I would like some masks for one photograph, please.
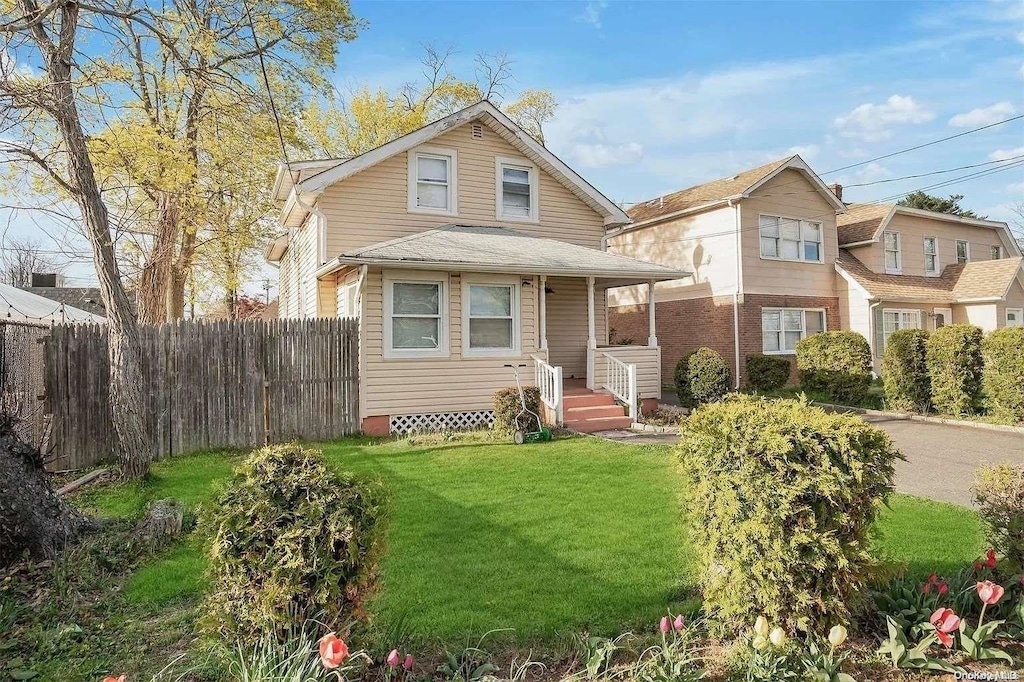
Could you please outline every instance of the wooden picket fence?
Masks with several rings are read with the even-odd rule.
[[[309,320],[243,321],[184,321],[140,328],[144,381],[142,394],[153,456],[158,458],[217,448],[239,448],[295,439],[326,440],[359,431],[358,320],[351,317]],[[115,458],[117,441],[110,413],[106,328],[100,324],[55,325],[45,343],[45,410],[51,423],[47,447],[51,469],[77,469]]]

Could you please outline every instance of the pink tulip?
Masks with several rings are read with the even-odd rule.
[[[684,630],[686,626],[685,623],[685,619],[683,615],[679,614],[675,619],[673,623],[673,628],[678,631]]]
[[[931,616],[929,620],[936,629],[936,634],[939,640],[948,648],[952,646],[953,640],[949,633],[956,631],[958,628],[961,620],[952,609],[946,608],[938,608]]]
[[[661,618],[659,625],[660,632],[664,634],[669,632],[671,628],[670,622],[669,618],[666,616]]]
[[[407,654],[404,659],[402,666],[405,671],[409,671],[413,669],[414,663],[414,659],[411,654]]]
[[[389,667],[394,668],[398,667],[400,662],[400,654],[397,649],[393,649],[386,658],[386,662]]]
[[[326,635],[319,640],[319,652],[322,665],[327,669],[334,669],[339,667],[349,655],[349,649],[346,643],[331,632]]]
[[[990,581],[978,582],[976,587],[978,595],[982,602],[987,605],[994,605],[1001,599],[1005,591],[1003,587]]]
[[[986,564],[989,569],[994,569],[997,563],[996,558],[996,554],[994,549],[989,549],[986,553]]]

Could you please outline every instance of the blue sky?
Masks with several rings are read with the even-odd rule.
[[[1024,2],[757,2],[735,3],[590,1],[586,2],[386,2],[353,0],[353,10],[369,24],[354,43],[340,45],[335,83],[343,91],[362,84],[394,88],[417,77],[423,43],[455,48],[455,72],[466,75],[476,52],[504,52],[514,61],[515,88],[547,88],[555,94],[561,106],[547,130],[549,147],[615,201],[635,202],[741,170],[796,152],[821,173],[1024,113]],[[825,175],[826,182],[865,183],[1024,155],[1024,119],[918,151]],[[966,195],[963,204],[995,219],[1011,219],[1010,206],[1024,200],[1024,166],[933,190]],[[969,173],[965,171],[847,189],[847,200],[870,201]],[[33,229],[23,219],[11,232]],[[88,268],[77,267],[75,275],[88,276]]]

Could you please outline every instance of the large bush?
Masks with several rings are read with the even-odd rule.
[[[822,391],[832,400],[839,403],[855,405],[863,401],[867,394],[872,380],[872,364],[870,348],[867,341],[861,334],[851,331],[830,331],[811,335],[799,341],[796,347],[796,355],[801,384],[805,389]]]
[[[931,382],[932,404],[937,411],[947,414],[958,415],[974,413],[979,408],[983,366],[982,349],[983,330],[976,326],[964,324],[956,324],[942,327],[932,334],[927,344],[927,366]]]
[[[985,399],[985,406],[989,414],[1003,420],[1011,422],[1024,422],[1024,327],[998,329],[987,335],[982,344],[984,365],[983,374],[983,384]]]
[[[517,388],[514,386],[499,390],[494,397],[494,407],[495,417],[494,428],[497,433],[503,436],[509,436],[517,430],[531,432],[537,429],[536,420],[528,414],[519,417],[517,423],[517,416],[522,411],[522,407]],[[528,408],[543,419],[543,415],[540,410],[541,401],[539,388],[534,386],[523,386],[525,400]]]
[[[731,629],[750,624],[760,613],[793,629],[803,618],[809,627],[847,621],[864,594],[865,583],[873,563],[869,550],[869,531],[882,503],[893,489],[893,462],[900,455],[887,435],[852,416],[831,414],[800,401],[759,399],[751,396],[733,396],[721,403],[701,407],[683,424],[676,452],[688,479],[687,500],[690,525],[701,562],[705,611]]]
[[[252,637],[264,632],[288,633],[312,618],[331,628],[365,616],[364,603],[374,587],[380,543],[378,494],[350,475],[332,473],[320,452],[292,444],[266,447],[252,453],[236,470],[233,478],[219,494],[203,520],[213,537],[210,553],[212,586],[208,613],[220,632]]]
[[[1016,570],[1024,569],[1024,465],[1005,463],[1000,465],[979,467],[975,474],[975,483],[972,489],[990,543],[1006,557],[1012,561]]]
[[[748,384],[756,390],[764,392],[774,391],[783,388],[786,384],[790,376],[792,364],[788,357],[779,355],[750,354],[746,358],[746,375]]]
[[[674,382],[680,406],[692,408],[705,403],[719,401],[732,387],[732,374],[729,366],[719,353],[711,348],[701,347],[681,358],[677,363],[674,374]]]
[[[905,329],[892,332],[886,344],[881,365],[885,394],[889,409],[926,411],[931,392],[926,359],[928,331],[916,329]]]

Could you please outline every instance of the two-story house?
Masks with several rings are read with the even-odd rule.
[[[654,326],[639,346],[608,346],[605,291],[610,287],[677,279],[688,274],[680,269],[602,251],[605,230],[630,222],[623,211],[486,100],[354,158],[306,161],[281,165],[273,188],[281,204],[281,234],[267,246],[266,259],[280,267],[280,313],[282,317],[354,316],[359,318],[359,400],[363,431],[369,434],[478,426],[491,421],[494,393],[515,383],[511,365],[520,366],[524,384],[539,385],[548,420],[588,431],[626,426],[642,407],[637,395],[650,405],[660,397],[660,352]]]
[[[1005,223],[972,219],[891,205],[844,206],[841,186],[826,186],[799,156],[794,156],[635,205],[628,211],[632,224],[609,229],[608,250],[692,271],[688,278],[660,283],[654,289],[658,338],[663,351],[663,382],[670,384],[675,361],[700,345],[712,347],[733,363],[737,386],[742,384],[746,356],[754,353],[793,355],[799,339],[825,329],[853,329],[867,337],[877,364],[890,332],[911,326],[931,329],[952,322],[971,322],[987,330],[1021,323],[1024,278],[1019,249]],[[643,338],[649,313],[647,291],[634,286],[609,290],[609,323],[613,339]]]

